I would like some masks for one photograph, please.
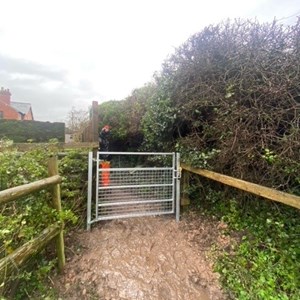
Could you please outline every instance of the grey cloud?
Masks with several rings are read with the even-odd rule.
[[[87,80],[81,80],[77,86],[71,85],[66,78],[66,71],[61,71],[49,70],[48,67],[25,60],[10,58],[0,54],[0,86],[10,89],[13,101],[26,102],[31,103],[35,120],[46,121],[64,121],[68,113],[71,109],[75,102],[82,100],[87,105],[98,96],[93,89],[91,83]],[[53,88],[46,88],[44,85],[48,83],[58,82],[57,87]],[[22,74],[33,75],[28,77],[15,77],[11,75],[16,74]]]
[[[63,81],[67,72],[60,70],[49,69],[49,67],[23,59],[14,58],[4,55],[0,53],[0,71],[5,72],[11,74],[16,74],[34,75],[39,77],[42,79],[50,79],[59,81]]]
[[[79,89],[85,91],[89,91],[93,90],[93,88],[91,82],[87,80],[80,80],[78,86]]]

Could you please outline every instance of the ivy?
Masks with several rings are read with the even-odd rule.
[[[5,205],[1,206],[0,217],[0,259],[11,253],[16,249],[39,234],[52,223],[63,221],[66,225],[67,229],[76,224],[82,224],[84,219],[82,213],[85,208],[86,198],[84,188],[86,188],[87,166],[87,155],[78,151],[69,151],[59,162],[59,172],[63,179],[61,186],[62,212],[58,214],[51,206],[52,196],[48,190],[43,190],[27,196]],[[13,143],[7,140],[3,141],[0,140],[1,149],[0,156],[0,191],[5,189],[28,183],[48,177],[47,164],[49,155],[57,153],[56,140],[49,143],[47,147],[38,147],[23,153],[19,152],[13,147]],[[42,252],[34,258],[18,273],[3,283],[5,293],[15,299],[24,299],[33,297],[37,294],[42,295],[48,295],[52,293],[47,289],[45,281],[55,265],[56,259]],[[18,282],[16,291],[13,282]]]
[[[220,274],[223,285],[228,292],[233,298],[246,300],[283,299],[295,300],[300,298],[300,276],[299,272],[300,266],[300,243],[299,234],[300,230],[299,213],[296,209],[276,204],[266,200],[256,198],[251,196],[247,202],[239,200],[241,194],[236,194],[236,197],[228,198],[224,197],[224,192],[218,192],[206,186],[207,190],[203,201],[200,208],[205,210],[207,214],[217,215],[222,221],[227,223],[229,227],[224,230],[224,234],[231,236],[238,237],[238,242],[237,246],[230,245],[230,249],[224,250],[218,254],[218,258],[215,268]],[[197,195],[194,190],[193,196]]]

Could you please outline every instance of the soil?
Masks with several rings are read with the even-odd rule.
[[[211,246],[215,244],[219,247],[225,248],[229,246],[230,240],[221,233],[227,225],[194,213],[190,213],[183,216],[181,221],[177,224],[173,217],[150,217],[114,220],[107,222],[101,222],[94,227],[90,233],[85,231],[74,233],[67,238],[67,263],[63,274],[56,278],[54,283],[61,299],[103,299],[107,300],[128,299],[153,300],[151,299],[174,300],[179,299],[220,300],[227,299],[218,282],[218,274],[213,272],[213,265],[211,257]]]

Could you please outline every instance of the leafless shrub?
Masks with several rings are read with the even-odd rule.
[[[300,167],[300,28],[300,17],[294,26],[284,26],[276,22],[262,24],[255,20],[227,22],[214,26],[209,26],[193,36],[174,53],[164,64],[162,73],[157,82],[163,87],[173,104],[177,107],[178,117],[177,127],[174,131],[179,131],[185,146],[196,146],[200,150],[216,148],[221,150],[218,158],[214,162],[214,169],[242,178],[286,189],[292,189],[300,184],[299,172]],[[270,153],[268,158],[266,151]]]

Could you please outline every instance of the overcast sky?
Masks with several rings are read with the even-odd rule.
[[[160,70],[163,60],[192,35],[208,25],[217,23],[228,18],[256,18],[261,21],[272,21],[275,17],[287,23],[295,23],[296,15],[300,15],[300,0],[253,0],[249,1],[229,0],[98,0],[0,0],[1,15],[0,20],[0,85],[11,90],[13,101],[28,102],[32,104],[34,119],[42,121],[65,121],[68,113],[73,107],[88,109],[94,99],[100,102],[114,99],[119,100],[129,95],[133,89],[140,87],[152,80],[153,73]]]

